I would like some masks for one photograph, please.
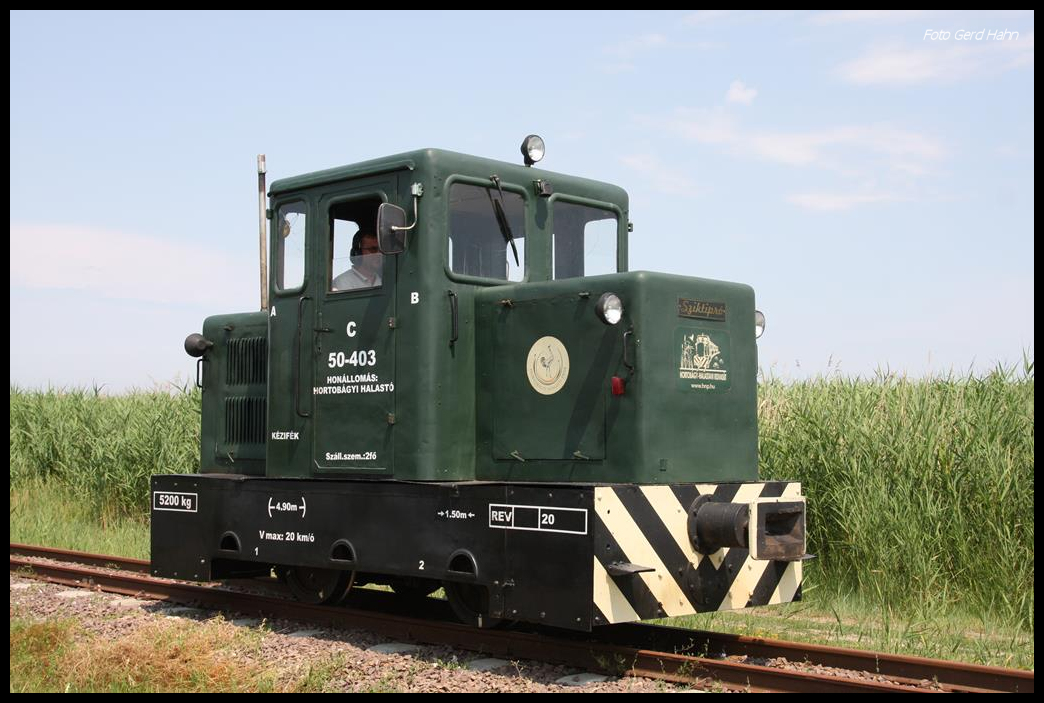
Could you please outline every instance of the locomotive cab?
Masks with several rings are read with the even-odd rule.
[[[343,476],[431,481],[474,480],[490,469],[478,455],[477,367],[484,351],[477,347],[477,300],[483,293],[515,282],[521,286],[626,270],[627,204],[625,192],[613,186],[436,150],[425,150],[312,176],[275,182],[272,187],[273,227],[271,305],[268,315],[271,354],[265,475],[285,477]],[[379,253],[351,254],[358,235],[378,234]],[[356,279],[352,288],[335,285],[339,276]],[[214,456],[223,472],[228,463]]]
[[[336,601],[358,575],[426,592],[441,582],[459,615],[476,625],[507,617],[587,630],[599,624],[798,599],[804,551],[804,500],[796,483],[757,481],[756,353],[754,290],[737,283],[627,270],[628,196],[617,186],[535,168],[524,144],[525,166],[430,149],[275,181],[268,194],[270,272],[266,310],[210,317],[185,346],[198,360],[203,395],[200,474],[154,477],[153,562],[156,574],[203,580],[278,567],[306,600]]]

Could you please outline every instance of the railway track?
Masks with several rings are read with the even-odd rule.
[[[631,675],[704,686],[712,682],[730,690],[812,692],[1033,692],[1033,672],[879,653],[642,624],[616,625],[597,629],[594,633],[574,633],[546,628],[479,630],[453,622],[445,603],[428,598],[422,606],[406,605],[392,595],[368,590],[352,597],[350,607],[310,606],[283,598],[149,577],[146,561],[10,544],[10,571],[66,585],[182,603],[248,614],[291,619],[327,626],[365,629],[391,637],[459,647],[504,657],[554,662],[617,675]]]

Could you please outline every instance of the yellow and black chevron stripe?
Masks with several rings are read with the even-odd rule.
[[[759,482],[753,483],[691,484],[648,486],[603,486],[595,488],[593,601],[595,624],[606,624],[787,602],[801,599],[801,561],[768,561],[751,559],[746,548],[724,548],[705,556],[695,551],[687,533],[687,510],[699,495],[710,495],[718,502],[749,503],[759,498],[796,498],[801,495],[799,482]],[[610,575],[611,565],[621,563],[639,565],[652,570],[616,576]]]

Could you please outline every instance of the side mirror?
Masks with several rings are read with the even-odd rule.
[[[406,249],[406,213],[402,208],[390,203],[384,203],[379,206],[377,221],[378,244],[382,254],[400,254]]]

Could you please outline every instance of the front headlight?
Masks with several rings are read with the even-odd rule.
[[[596,304],[595,311],[601,321],[606,324],[611,325],[615,325],[622,319],[623,307],[621,299],[615,294],[610,292],[606,292],[600,296]]]
[[[764,314],[756,309],[755,311],[755,335],[756,339],[761,337],[764,332],[766,323]]]

